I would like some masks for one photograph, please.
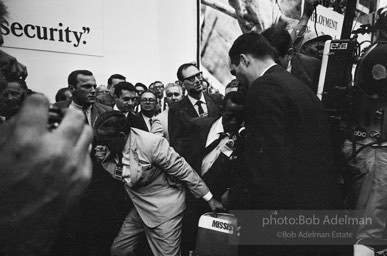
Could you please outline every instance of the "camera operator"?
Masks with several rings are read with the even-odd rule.
[[[357,232],[357,238],[359,243],[369,245],[369,241],[376,241],[385,237],[386,218],[387,202],[386,204],[387,190],[387,140],[386,136],[387,86],[387,61],[386,57],[387,51],[387,9],[378,9],[379,18],[375,25],[377,37],[376,42],[366,51],[357,67],[355,78],[356,91],[353,104],[354,128],[352,136],[354,141],[345,141],[343,151],[348,160],[346,163],[346,169],[348,177],[351,182],[351,190],[346,199],[346,206],[351,209],[355,208],[361,217],[372,219],[372,223],[367,225],[359,225]]]

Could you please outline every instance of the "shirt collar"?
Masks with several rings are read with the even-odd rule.
[[[85,109],[80,105],[78,104],[73,101],[71,101],[71,103],[69,107],[73,108],[74,109],[81,110]],[[93,105],[89,105],[87,108],[87,110],[90,110],[92,106]]]
[[[217,134],[222,133],[224,132],[224,128],[222,122],[222,117],[221,117],[213,123],[213,132],[216,132]]]
[[[274,63],[270,65],[262,72],[263,73],[259,76],[262,76],[272,67],[278,64]]]
[[[195,106],[195,105],[198,100],[194,98],[189,95],[188,94],[188,98],[193,106]],[[202,92],[200,99],[199,99],[202,103],[206,103],[206,101],[203,93]]]

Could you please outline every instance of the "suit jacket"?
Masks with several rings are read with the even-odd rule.
[[[153,118],[153,124],[152,122],[151,132],[154,134],[160,135],[165,138],[169,141],[168,122],[169,110],[167,107],[167,109],[159,114]]]
[[[98,116],[103,113],[108,111],[112,111],[113,110],[112,107],[105,105],[104,105],[100,103],[96,102],[92,105],[91,112],[91,125],[93,125]],[[64,101],[56,102],[54,105],[62,109],[63,110],[67,110],[67,109],[70,105],[72,101],[71,100],[68,100]]]
[[[149,227],[155,227],[171,219],[181,213],[185,208],[185,190],[181,183],[184,183],[189,190],[197,197],[202,197],[209,192],[208,188],[191,166],[170,147],[166,139],[156,135],[133,128],[130,133],[123,153],[125,158],[129,160],[130,164],[130,172],[133,183],[132,187],[126,184],[126,190],[144,223]],[[109,153],[103,162],[104,169],[113,174],[116,163]]]
[[[265,74],[254,81],[249,89],[246,100],[246,118],[245,122],[246,130],[245,157],[246,167],[249,173],[253,176],[255,185],[254,190],[255,197],[253,201],[255,208],[262,209],[334,209],[338,207],[340,195],[337,184],[337,179],[333,164],[329,139],[329,129],[326,112],[320,101],[307,86],[276,64],[268,70]]]
[[[184,156],[185,156],[184,150],[190,142],[186,139],[190,137],[190,134],[187,132],[192,129],[193,125],[190,119],[199,117],[194,107],[187,97],[185,97],[178,103],[170,107],[169,111],[169,115],[168,122],[170,143],[173,148]],[[203,93],[205,98],[208,110],[208,117],[220,117],[220,111],[219,106],[221,105],[222,97],[220,94],[211,94]]]
[[[136,128],[141,130],[149,132],[149,130],[141,113],[135,113],[137,114],[131,113],[129,113],[127,117],[128,121],[129,121],[130,125],[132,128]]]
[[[321,62],[319,59],[305,55],[297,53],[295,53],[291,61],[292,68],[291,73],[296,76],[296,77],[310,87],[315,94],[317,93],[319,79],[321,66]]]

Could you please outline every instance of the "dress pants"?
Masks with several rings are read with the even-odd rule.
[[[159,225],[153,228],[147,227],[142,220],[135,208],[133,208],[127,216],[124,221],[120,231],[115,239],[111,248],[111,255],[117,256],[126,255],[136,255],[135,251],[142,237],[145,235],[153,254],[159,256],[180,256],[180,251],[181,233],[183,213],[182,213]]]

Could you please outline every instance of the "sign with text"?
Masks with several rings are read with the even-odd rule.
[[[70,53],[85,55],[103,56],[103,27],[102,0],[68,0],[64,1],[58,0],[5,0],[5,4],[8,6],[9,16],[7,21],[1,22],[0,31],[4,37],[4,46],[8,47]]]
[[[318,5],[315,11],[310,18],[308,25],[308,31],[315,31],[315,27],[316,28],[319,36],[324,34],[332,36],[333,39],[340,39],[343,24],[344,16],[336,12],[321,5]]]

